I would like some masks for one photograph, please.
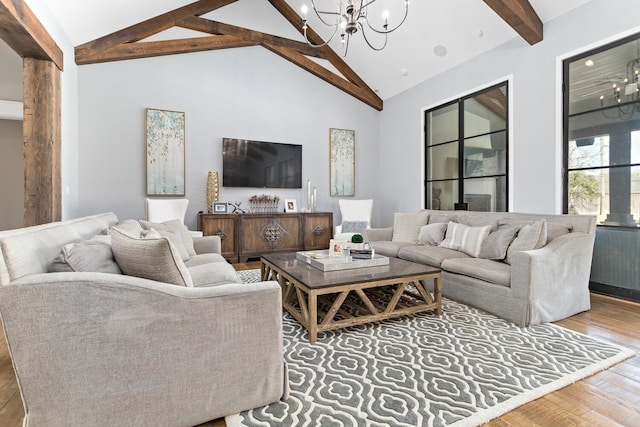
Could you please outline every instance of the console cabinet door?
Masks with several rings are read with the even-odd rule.
[[[249,214],[240,216],[240,260],[242,261],[247,258],[258,256],[263,253],[301,251],[302,249],[302,216],[299,214]]]
[[[199,218],[200,220],[200,230],[205,236],[216,235],[220,237],[221,241],[221,246],[222,256],[233,262],[237,262],[238,256],[238,242],[237,238],[238,222],[238,215],[232,214],[201,214]]]
[[[317,250],[329,248],[329,243],[333,233],[333,228],[332,213],[304,213],[304,228],[303,232],[304,238],[304,250]]]

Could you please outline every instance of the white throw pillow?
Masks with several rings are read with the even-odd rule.
[[[176,248],[167,237],[163,237],[155,230],[150,230],[144,238],[129,234],[116,226],[111,229],[112,250],[115,260],[124,274],[177,285],[192,287],[193,282],[189,272]]]
[[[428,213],[424,212],[418,212],[416,213],[394,213],[394,219],[392,241],[395,242],[410,242],[414,243],[418,241],[421,227],[427,224],[428,217]]]
[[[439,245],[442,247],[459,251],[461,251],[472,257],[478,257],[483,242],[489,234],[491,229],[491,225],[488,225],[480,227],[471,227],[466,225],[453,222],[449,222],[444,241]]]

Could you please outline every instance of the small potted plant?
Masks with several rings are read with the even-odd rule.
[[[354,234],[351,238],[351,242],[348,246],[352,249],[362,249],[363,247],[363,242],[364,240],[362,235],[360,234]]]

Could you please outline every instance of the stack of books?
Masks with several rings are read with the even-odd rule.
[[[374,250],[372,249],[351,249],[350,252],[351,257],[353,260],[366,259],[372,259],[374,256]]]

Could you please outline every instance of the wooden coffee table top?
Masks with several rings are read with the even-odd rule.
[[[388,265],[325,272],[297,259],[296,252],[291,253],[278,253],[262,255],[262,258],[310,289],[319,289],[343,285],[385,280],[386,279],[399,278],[425,274],[439,273],[439,269],[391,257]]]

